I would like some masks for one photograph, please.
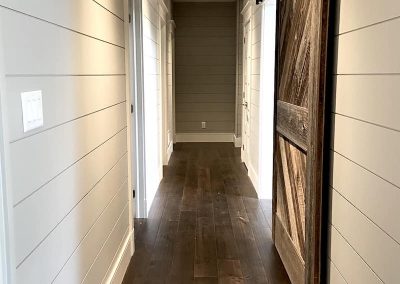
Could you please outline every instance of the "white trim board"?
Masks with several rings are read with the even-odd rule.
[[[238,148],[242,147],[242,137],[237,137],[235,134],[234,136],[234,143],[236,148]]]
[[[133,243],[132,241],[134,236],[134,232],[135,231],[131,230],[124,241],[122,245],[119,249],[116,256],[116,260],[111,268],[110,273],[103,283],[111,284],[117,284],[121,283],[124,277],[130,262],[132,255],[133,257],[134,249]]]
[[[246,166],[248,170],[248,175],[254,187],[258,197],[260,198],[259,185],[259,177],[257,173],[254,169],[252,165],[249,163],[250,164],[246,164]]]
[[[234,133],[177,133],[176,136],[176,142],[234,142]]]

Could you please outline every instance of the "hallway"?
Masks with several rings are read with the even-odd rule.
[[[271,238],[271,201],[257,200],[255,191],[240,160],[240,148],[234,148],[232,143],[177,143],[175,147],[169,165],[165,170],[165,176],[159,188],[147,220],[135,219],[135,252],[128,269],[123,283],[273,283],[290,283]]]

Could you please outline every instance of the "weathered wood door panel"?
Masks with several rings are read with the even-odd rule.
[[[320,283],[321,202],[324,129],[324,116],[326,69],[328,1],[324,0],[280,0],[278,4],[277,45],[276,123],[274,165],[274,232],[275,244],[284,264],[292,283]]]

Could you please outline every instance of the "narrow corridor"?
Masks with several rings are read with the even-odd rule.
[[[159,188],[148,218],[135,220],[135,241],[136,249],[123,283],[261,283],[290,283],[273,243],[271,235],[271,201],[258,200],[254,189],[240,160],[240,148],[234,148],[232,143],[177,143],[175,147],[169,165],[165,170],[165,176]]]

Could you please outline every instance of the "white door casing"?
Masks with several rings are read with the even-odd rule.
[[[242,160],[247,166],[249,162],[249,155],[250,147],[249,149],[250,131],[250,125],[251,105],[250,101],[251,95],[251,22],[247,21],[244,26],[243,36],[244,34],[243,43],[243,85],[242,108],[242,143],[241,154]]]

